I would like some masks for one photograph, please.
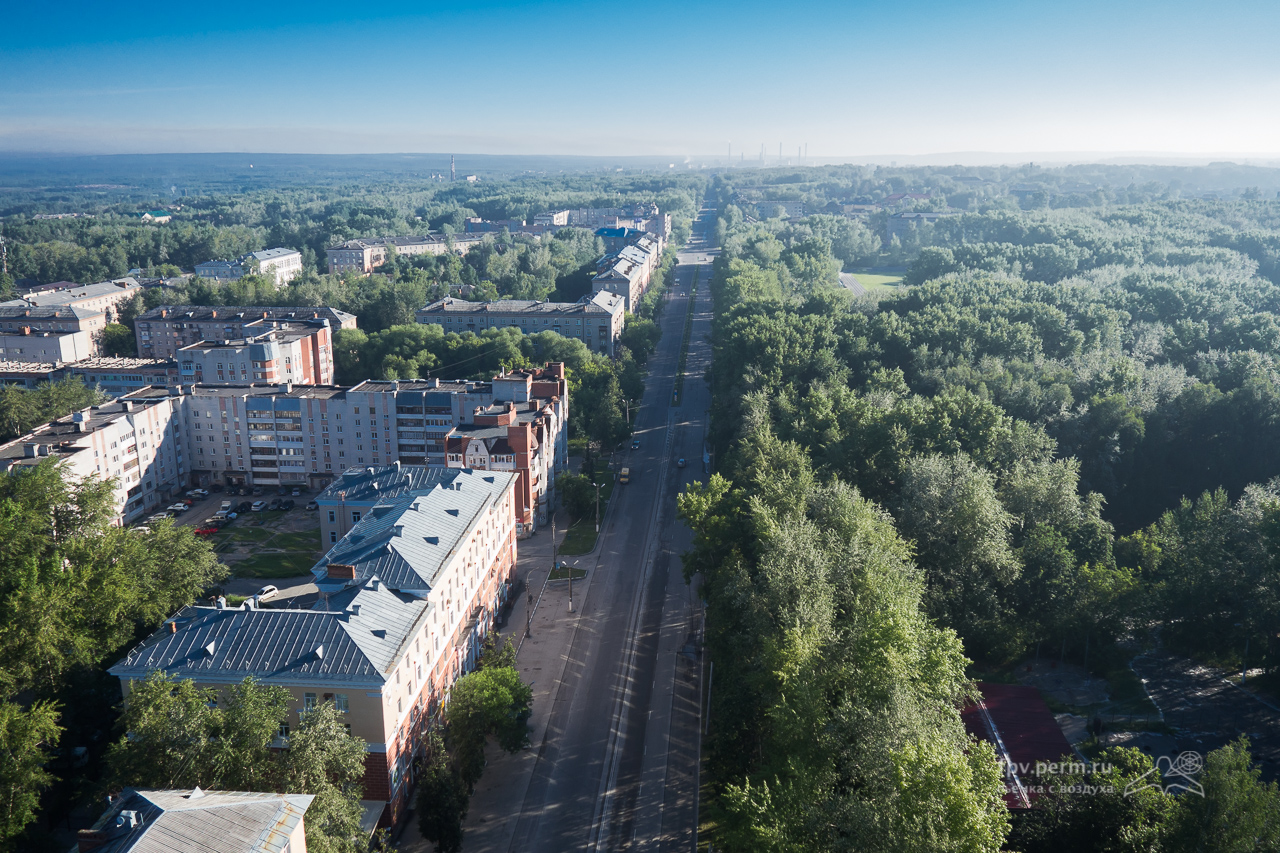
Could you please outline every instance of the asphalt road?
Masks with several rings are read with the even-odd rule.
[[[562,679],[555,691],[546,736],[522,802],[509,804],[519,811],[510,851],[693,850],[696,819],[698,716],[702,666],[695,639],[701,616],[694,592],[683,581],[679,556],[690,544],[691,534],[675,514],[675,496],[688,480],[705,479],[701,461],[709,394],[702,377],[710,359],[708,336],[711,306],[707,285],[713,252],[700,241],[714,223],[714,210],[703,210],[675,274],[677,284],[662,315],[663,336],[652,358],[643,404],[633,415],[640,448],[623,450],[618,465],[630,468],[631,483],[617,488],[601,535],[599,568],[583,602]],[[673,406],[675,377],[687,314],[692,307],[695,319],[681,401]],[[687,297],[700,264],[697,299]],[[687,459],[687,468],[676,467],[679,457]]]

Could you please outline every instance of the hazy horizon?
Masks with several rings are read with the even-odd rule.
[[[623,7],[581,3],[388,4],[356,13],[338,4],[222,4],[215,9],[146,2],[119,8],[73,2],[51,28],[41,7],[9,9],[0,54],[0,152],[89,154],[244,152],[367,154],[401,151],[713,158],[758,157],[795,159],[806,145],[810,162],[935,158],[952,151],[1010,162],[1070,153],[1072,162],[1110,158],[1280,159],[1280,116],[1265,107],[1280,95],[1280,77],[1268,42],[1280,19],[1280,6],[1250,0],[1207,8],[1187,0],[1029,7],[995,0],[961,7],[938,0],[923,0],[909,7],[864,3],[813,3],[781,13],[773,4],[654,3]]]

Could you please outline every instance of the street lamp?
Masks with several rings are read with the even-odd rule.
[[[600,527],[599,502],[600,494],[600,484],[598,481],[595,485],[596,490],[595,511],[595,531],[598,535]]]

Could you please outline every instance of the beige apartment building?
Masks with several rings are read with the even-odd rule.
[[[503,300],[479,303],[448,297],[429,304],[416,312],[417,323],[440,325],[446,333],[481,332],[488,328],[515,328],[526,334],[550,331],[581,340],[593,351],[613,355],[625,323],[625,297],[609,292],[599,292],[574,303],[522,300]]]
[[[474,668],[480,647],[509,591],[516,557],[514,473],[457,471],[451,479],[376,502],[312,570],[321,596],[312,610],[270,609],[251,600],[234,609],[219,598],[214,605],[186,607],[108,671],[120,678],[126,701],[133,682],[157,670],[194,681],[197,686],[224,689],[249,677],[287,689],[293,698],[289,718],[282,722],[278,744],[286,747],[290,729],[309,708],[330,701],[347,716],[352,734],[367,741],[364,799],[387,803],[384,820],[395,825],[404,814],[412,784],[413,760],[423,755],[424,737],[457,678]]]
[[[483,240],[479,235],[456,234],[450,235],[401,236],[397,237],[365,238],[350,240],[327,249],[326,256],[329,272],[334,275],[352,271],[366,276],[384,262],[391,248],[396,254],[409,256],[425,254],[440,255],[453,251],[464,255]]]

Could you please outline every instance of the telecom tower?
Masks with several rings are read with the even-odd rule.
[[[455,156],[451,154],[450,167],[450,182],[456,181],[456,171]]]

